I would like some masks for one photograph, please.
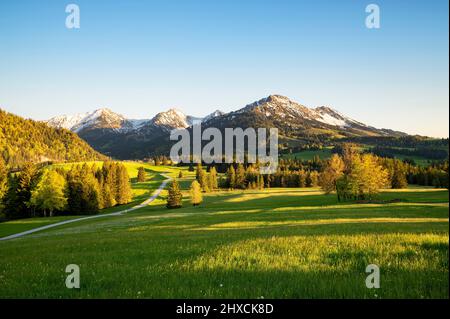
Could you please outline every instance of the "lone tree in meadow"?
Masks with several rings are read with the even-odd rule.
[[[178,178],[183,178],[183,173],[180,169],[178,176]]]
[[[203,199],[200,183],[199,185],[198,181],[194,180],[191,184],[190,190],[191,196],[191,204],[192,202],[193,206],[197,206],[202,203]]]
[[[178,181],[174,179],[170,186],[168,190],[167,204],[166,207],[170,209],[177,208],[181,208],[182,206],[182,195]]]
[[[67,199],[65,195],[65,191],[66,183],[65,178],[57,172],[53,170],[45,170],[35,190],[33,190],[31,195],[30,204],[39,209],[43,211],[45,217],[48,210],[50,218],[52,216],[55,210],[62,210],[67,204]]]
[[[145,182],[146,178],[146,175],[144,167],[139,167],[138,170],[137,181],[140,182]]]

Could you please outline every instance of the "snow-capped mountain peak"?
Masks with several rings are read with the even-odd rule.
[[[151,121],[154,125],[162,126],[170,128],[186,128],[190,126],[188,122],[188,117],[181,111],[175,108],[172,108],[167,111],[161,112],[156,115]]]
[[[124,127],[128,127],[127,119],[123,116],[114,112],[107,108],[101,108],[91,112],[81,113],[76,114],[72,115],[68,115],[58,116],[46,121],[48,125],[55,127],[64,128],[68,129],[77,133],[87,128],[101,128],[120,129]]]

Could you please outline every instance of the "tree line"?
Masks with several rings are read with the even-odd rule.
[[[50,216],[68,214],[95,214],[101,209],[112,207],[118,205],[129,203],[132,197],[130,182],[127,170],[123,164],[114,162],[105,162],[100,168],[96,164],[90,165],[86,163],[79,165],[72,165],[69,171],[61,167],[39,169],[31,163],[26,163],[20,172],[14,173],[8,173],[3,169],[4,165],[0,162],[0,203],[6,218],[22,218],[38,216]]]

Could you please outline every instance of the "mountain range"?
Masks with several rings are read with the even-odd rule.
[[[169,141],[169,131],[176,128],[188,128],[196,122],[202,122],[202,128],[215,127],[222,129],[229,127],[240,127],[244,129],[248,127],[278,127],[281,141],[288,141],[296,145],[315,143],[326,143],[344,138],[376,136],[406,136],[406,133],[385,129],[378,129],[360,122],[342,114],[332,108],[324,106],[309,108],[281,95],[271,95],[228,113],[218,110],[202,118],[186,115],[181,110],[173,109],[159,113],[151,119],[129,119],[106,108],[102,108],[91,112],[79,114],[58,116],[46,121],[48,125],[57,128],[64,128],[76,133],[98,151],[106,155],[121,159],[136,159],[158,154],[167,154],[173,142]]]

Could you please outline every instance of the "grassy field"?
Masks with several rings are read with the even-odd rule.
[[[164,207],[164,191],[159,199],[147,207],[126,215],[82,222],[64,226],[25,237],[0,243],[0,297],[47,298],[237,298],[449,298],[448,260],[449,230],[448,191],[425,188],[412,188],[400,191],[389,190],[380,194],[379,203],[358,204],[354,203],[338,203],[333,195],[325,196],[317,189],[274,189],[258,191],[217,192],[206,196],[202,206],[193,207],[188,204],[188,192],[184,191],[185,202],[183,209],[169,210]],[[80,265],[81,274],[81,289],[66,289],[65,284],[65,267],[72,263]],[[381,271],[381,289],[367,289],[365,285],[365,269],[368,264],[377,264]],[[188,185],[194,174],[187,171],[181,185]],[[400,202],[382,204],[397,198]],[[159,167],[155,171],[163,171],[167,168]],[[177,174],[177,169],[172,169],[172,175]]]

